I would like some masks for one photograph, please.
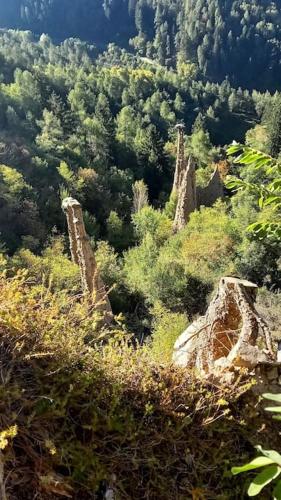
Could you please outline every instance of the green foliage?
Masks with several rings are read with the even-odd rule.
[[[277,420],[281,420],[281,395],[279,394],[264,394],[263,397],[268,400],[272,401],[279,404],[273,407],[269,407],[265,408],[265,410],[273,413],[274,414],[273,419]],[[281,466],[281,458],[278,457],[280,468]]]
[[[211,144],[209,133],[202,129],[194,131],[190,138],[189,145],[190,150],[195,159],[197,160],[200,166],[205,166],[209,164],[213,159],[212,150],[212,142]]]
[[[107,285],[107,286],[111,287],[121,282],[121,269],[117,254],[115,253],[114,249],[110,246],[108,242],[104,241],[99,241],[95,250],[95,255],[98,267],[103,279]]]
[[[109,243],[113,245],[114,246],[118,246],[122,240],[123,226],[123,222],[115,211],[111,211],[111,212],[107,221],[107,235]]]
[[[133,215],[133,222],[137,236],[139,241],[143,241],[147,235],[153,236],[153,241],[159,246],[165,242],[169,237],[172,233],[172,223],[170,219],[163,213],[154,209],[150,206],[146,206],[138,212]]]
[[[275,482],[281,472],[281,455],[277,452],[273,450],[265,450],[260,445],[255,448],[263,455],[240,467],[232,467],[232,474],[236,475],[250,470],[254,470],[262,467],[263,469],[252,481],[248,489],[248,495],[252,497],[256,496],[268,485]],[[281,394],[263,394],[264,398],[279,404],[272,407],[264,408],[268,411],[274,413],[273,419],[281,420]],[[280,494],[281,488],[281,481],[279,480],[275,485],[272,495],[273,500],[278,500],[281,498]]]
[[[176,212],[177,205],[178,199],[177,193],[172,191],[172,192],[169,199],[166,203],[164,209],[164,213],[169,219],[174,220]]]
[[[257,196],[259,208],[262,210],[265,217],[269,216],[269,220],[261,220],[249,226],[248,230],[254,232],[259,238],[272,237],[279,239],[281,238],[281,225],[280,221],[281,197],[281,167],[279,163],[271,157],[263,153],[248,147],[235,144],[228,149],[229,156],[240,152],[238,157],[234,161],[235,164],[240,164],[252,170],[265,170],[265,183],[252,183],[236,178],[229,179],[226,186],[231,189],[247,191]],[[270,210],[265,209],[270,208]]]
[[[66,0],[42,1],[31,0],[27,3],[22,0],[11,0],[9,6],[0,5],[0,11],[2,26],[17,27],[39,33],[46,31],[57,39],[70,39],[68,45],[77,46],[77,51],[73,55],[73,61],[88,59],[80,54],[84,42],[78,42],[77,38],[89,40],[97,45],[105,45],[110,42],[118,42],[120,47],[127,47],[130,39],[130,44],[141,57],[151,66],[168,65],[177,66],[182,78],[188,83],[199,69],[210,78],[216,81],[223,80],[227,74],[230,80],[239,86],[252,88],[253,82],[260,88],[275,89],[280,79],[280,70],[276,56],[280,41],[280,4],[276,1],[261,0],[255,2],[236,0],[228,4],[221,0],[189,0],[183,3],[179,0],[170,1],[160,0],[156,3],[151,0],[125,0],[121,2],[117,0],[73,0],[71,8]],[[51,46],[51,39],[43,34],[39,42],[43,49]],[[111,43],[111,57],[113,64],[118,49]],[[22,43],[26,45],[30,39],[30,33],[27,32]],[[235,105],[235,99],[231,99],[231,106]],[[91,52],[95,53],[92,46]]]
[[[246,145],[254,149],[267,153],[269,149],[268,141],[269,143],[268,133],[266,128],[264,125],[258,124],[247,132],[245,138]]]
[[[56,154],[60,154],[64,152],[64,140],[62,126],[59,118],[55,116],[53,112],[46,109],[44,109],[42,119],[38,124],[41,129],[41,134],[37,138],[37,145],[45,151],[50,152]]]
[[[73,263],[69,259],[65,252],[65,241],[60,237],[53,237],[49,245],[43,251],[41,256],[35,255],[28,249],[21,249],[15,254],[11,260],[11,265],[17,269],[23,268],[28,269],[29,274],[36,283],[45,282],[52,290],[61,291],[65,289],[71,293],[76,294],[80,292],[80,275],[78,267]]]
[[[279,10],[273,1],[266,12],[257,5],[232,1],[231,20],[220,0],[178,2],[139,0],[72,1],[71,10],[62,1],[29,0],[20,11],[26,27],[35,25],[37,34],[50,24],[57,39],[70,29],[88,39],[97,35],[99,47],[118,36],[118,44],[139,32],[132,42],[137,56],[111,43],[103,54],[81,40],[72,38],[55,45],[47,34],[35,39],[30,31],[0,31],[0,154],[0,238],[0,310],[1,418],[0,439],[7,490],[15,498],[71,496],[86,498],[98,497],[104,482],[111,483],[117,498],[198,498],[242,498],[242,481],[232,485],[227,470],[243,456],[248,461],[247,450],[261,421],[248,393],[246,410],[241,403],[247,386],[212,388],[170,365],[173,343],[194,316],[206,311],[206,298],[222,275],[238,273],[272,289],[280,286],[280,239],[279,232],[280,200],[279,161],[266,156],[269,146],[280,141],[266,117],[279,97],[231,87],[230,81],[250,83],[244,68],[256,75],[252,62],[256,48],[270,59],[273,45],[279,44],[276,19]],[[213,161],[225,157],[221,146],[233,139],[242,140],[247,129],[262,120],[247,136],[248,145],[261,144],[262,153],[240,147],[241,178],[230,185],[240,191],[227,200],[193,213],[187,226],[177,236],[171,231],[178,197],[170,196],[175,159],[175,122],[184,122],[188,134],[187,149],[196,159],[198,184],[206,184]],[[79,271],[65,252],[68,242],[61,236],[53,236],[46,246],[47,235],[66,232],[66,222],[61,209],[61,197],[74,195],[83,205],[85,223],[116,318],[111,328],[101,328],[95,313],[82,297]],[[263,290],[261,299],[278,336],[279,295]],[[250,493],[254,494],[278,473],[273,460],[252,485]],[[259,72],[271,84],[273,72],[280,73],[272,59],[268,72],[261,57]],[[240,49],[247,60],[248,44],[255,39],[250,60],[241,68]],[[262,241],[245,230],[250,224],[258,235],[271,235]],[[215,84],[205,78],[206,74],[221,80],[228,72],[231,78]],[[270,422],[267,433],[274,438]],[[239,52],[238,63],[232,55]]]
[[[184,230],[180,237],[181,241],[181,259],[185,263],[185,267],[191,274],[199,279],[209,282],[214,282],[221,276],[233,273],[235,269],[233,262],[235,255],[235,245],[239,240],[234,221],[228,212],[227,207],[223,202],[219,201],[211,208],[201,208],[201,210],[192,214],[189,223]]]
[[[1,209],[0,222],[1,234],[1,238],[6,247],[10,250],[15,250],[23,240],[24,237],[28,237],[35,242],[35,246],[39,244],[41,239],[44,234],[44,228],[39,218],[38,208],[34,194],[30,185],[25,180],[22,174],[15,169],[4,165],[0,165],[0,187]]]
[[[125,275],[125,281],[131,291],[140,293],[151,303],[162,302],[169,310],[186,311],[190,314],[200,311],[204,306],[207,293],[219,277],[235,271],[233,263],[235,255],[235,245],[239,238],[235,225],[227,211],[226,206],[221,202],[212,208],[203,208],[198,212],[191,215],[190,222],[180,234],[174,236],[170,230],[171,222],[167,216],[147,207],[134,216],[134,221],[140,242],[139,246],[128,251],[125,255],[124,271]],[[170,231],[163,231],[163,227]]]
[[[226,470],[238,460],[241,452],[255,436],[256,429],[261,423],[248,389],[251,384],[241,381],[233,387],[212,388],[180,370],[155,364],[148,348],[133,347],[123,340],[123,333],[113,327],[110,331],[96,330],[95,316],[84,301],[71,297],[64,291],[54,291],[29,278],[26,272],[21,270],[11,278],[0,275],[1,306],[0,311],[1,364],[2,374],[0,389],[1,422],[0,446],[3,450],[5,489],[16,498],[40,495],[44,498],[75,495],[87,499],[97,496],[103,484],[111,484],[116,496],[121,497],[125,494],[131,498],[144,498],[149,484],[149,495],[166,500],[188,496],[199,490],[212,498],[242,496],[243,486],[239,479],[232,485]],[[268,421],[264,426],[264,441],[277,434]],[[227,435],[227,446],[220,440]],[[91,344],[85,343],[85,339],[92,338]],[[12,473],[17,462],[17,475]],[[166,328],[164,319],[161,328]],[[227,408],[221,401],[228,402]],[[104,342],[110,336],[111,342]],[[37,473],[39,463],[41,474]],[[163,466],[166,472],[163,478]]]
[[[268,109],[266,109],[264,119],[266,126],[268,137],[268,146],[269,154],[276,158],[277,158],[281,151],[281,100],[280,95],[276,94],[273,101],[272,106],[268,106]]]
[[[148,189],[145,183],[144,183],[142,179],[141,181],[136,181],[133,186],[133,211],[136,213],[140,211],[143,208],[148,205]]]
[[[115,249],[120,250],[127,248],[132,238],[132,230],[129,224],[125,224],[125,223],[115,211],[111,211],[107,220],[106,225],[107,233],[107,237],[109,244],[113,246]]]
[[[188,326],[188,321],[185,314],[175,313],[171,313],[162,306],[158,304],[156,304],[152,312],[153,318],[152,331],[151,352],[154,360],[159,363],[163,364],[164,363],[170,364],[172,359],[173,350],[175,342],[178,338]]]
[[[200,168],[196,170],[196,185],[203,188],[207,186],[209,183],[214,171],[214,166],[215,165],[211,164],[206,167]]]
[[[207,82],[191,63],[187,63],[183,54],[168,68],[131,54],[113,44],[103,53],[98,55],[92,46],[77,39],[71,39],[55,45],[49,37],[43,36],[38,40],[31,33],[10,30],[0,32],[0,58],[3,62],[0,92],[0,142],[2,162],[22,175],[30,189],[27,206],[30,210],[30,195],[34,211],[26,217],[34,224],[26,224],[24,230],[15,228],[16,237],[10,238],[4,230],[2,238],[10,252],[20,247],[23,236],[37,238],[37,249],[41,250],[47,235],[55,226],[60,231],[66,229],[60,207],[60,190],[79,198],[86,212],[96,220],[96,238],[106,236],[106,224],[111,212],[116,212],[126,227],[132,210],[133,200],[132,186],[142,178],[147,188],[151,205],[161,209],[170,196],[174,164],[174,137],[173,127],[176,121],[184,122],[189,132],[196,118],[196,124],[189,145],[199,165],[205,166],[198,176],[207,175],[209,162],[222,154],[213,144],[224,144],[234,139],[242,140],[246,130],[264,114],[264,109],[272,104],[275,98],[269,94],[252,93],[233,88],[227,81],[220,84]],[[165,28],[162,41],[162,19],[171,8],[166,4],[164,11],[160,6],[157,15],[157,26],[151,26],[152,32],[156,29],[160,46],[149,48],[165,59],[166,48],[173,45],[170,22]],[[115,243],[121,251],[132,243],[132,235]],[[149,14],[145,14],[145,19],[153,18],[154,6]],[[174,208],[174,199],[168,216],[172,219]],[[171,49],[169,58],[176,58],[176,52]],[[118,15],[125,16],[119,4]],[[104,8],[99,4],[102,14]]]

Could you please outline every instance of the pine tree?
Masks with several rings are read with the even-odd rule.
[[[276,157],[280,154],[281,150],[281,95],[277,94],[275,97],[275,101],[273,107],[268,108],[266,115],[266,121],[269,140],[269,152],[271,156]]]

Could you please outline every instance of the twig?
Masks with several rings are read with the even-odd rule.
[[[6,493],[5,487],[4,474],[4,461],[3,454],[0,450],[0,500],[8,500]]]

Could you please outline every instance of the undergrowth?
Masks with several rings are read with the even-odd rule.
[[[121,329],[99,330],[95,312],[79,297],[68,297],[65,292],[54,292],[45,286],[31,283],[26,271],[18,271],[15,277],[9,278],[2,274],[0,278],[0,364],[0,491],[10,500],[74,498],[79,500],[104,498],[105,485],[109,485],[114,489],[116,499],[182,500],[217,499],[240,499],[244,497],[244,479],[233,479],[230,472],[232,466],[249,459],[258,434],[260,444],[273,446],[276,434],[273,423],[261,410],[250,389],[252,383],[242,375],[232,386],[219,386],[196,379],[192,373],[177,369],[166,363],[155,365],[149,346],[141,347],[130,345],[130,337]]]

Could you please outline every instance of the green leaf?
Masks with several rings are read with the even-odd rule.
[[[262,208],[263,208],[264,204],[264,197],[262,197],[264,196],[260,197],[259,201],[258,204],[259,202],[259,207]]]
[[[277,413],[281,413],[281,406],[276,406],[274,407],[266,407],[265,410],[270,412]]]
[[[266,236],[267,229],[265,223],[256,223],[249,225],[247,229],[250,233],[251,232],[257,233],[260,236]]]
[[[281,394],[266,393],[262,394],[262,396],[265,400],[266,399],[277,402],[281,403]]]
[[[273,465],[266,467],[263,471],[258,474],[250,485],[248,490],[248,494],[250,497],[257,496],[264,487],[271,482],[277,477],[278,477],[281,472],[281,468],[276,465]]]
[[[266,466],[267,465],[274,464],[274,461],[266,457],[262,456],[256,458],[243,466],[237,467],[233,467],[231,470],[232,474],[235,475],[251,470]]]
[[[280,196],[272,195],[267,197],[264,204],[265,206],[280,202],[281,198]]]
[[[273,500],[281,500],[281,481],[279,480],[276,485],[273,492]]]
[[[260,452],[266,457],[270,459],[275,463],[281,467],[281,455],[277,452],[274,450],[264,450],[260,445],[255,448]]]
[[[241,144],[233,143],[232,145],[228,147],[227,152],[228,155],[231,155],[238,152],[242,149],[242,145]]]
[[[269,159],[259,158],[255,163],[254,168],[256,169],[261,168],[267,166],[271,163],[271,160]]]
[[[281,190],[281,179],[277,179],[273,181],[272,180],[271,186],[276,190]]]

